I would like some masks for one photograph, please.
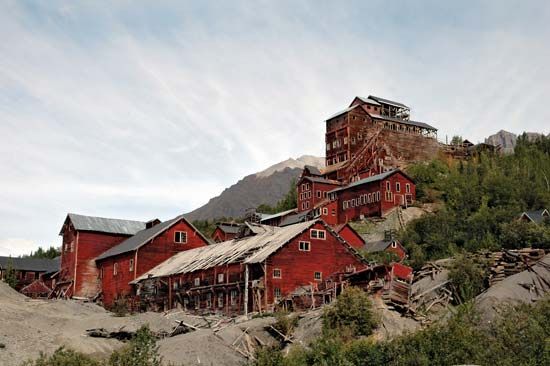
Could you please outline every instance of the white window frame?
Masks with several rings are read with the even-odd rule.
[[[133,272],[134,270],[134,260],[133,258],[129,260],[129,272]]]
[[[322,272],[316,271],[314,273],[314,280],[318,281],[322,281]],[[319,275],[318,277],[320,278],[317,278],[317,273]]]
[[[317,198],[322,198],[322,191],[318,190],[317,189],[316,194]]]
[[[386,181],[386,191],[390,191],[391,189],[391,185],[390,181]]]
[[[273,271],[273,278],[277,279],[281,279],[282,277],[282,273],[281,269],[278,268],[274,268]]]
[[[116,261],[113,265],[113,276],[117,276],[118,272],[118,264]]]
[[[195,279],[194,277],[194,285],[195,287],[199,287],[200,285],[200,277],[196,277]]]
[[[299,251],[307,252],[311,251],[311,243],[308,241],[299,241]]]
[[[326,232],[325,230],[311,229],[310,232],[310,237],[311,239],[326,240]]]
[[[208,292],[207,294],[206,292],[206,308],[211,308],[212,306],[212,293]]]
[[[217,274],[217,282],[220,283],[224,283],[224,273],[221,273]]]
[[[278,300],[279,299],[281,298],[281,289],[279,287],[275,287],[274,290],[274,298]]]
[[[411,187],[410,183],[406,183],[406,193],[411,193]]]
[[[186,231],[175,231],[174,234],[174,243],[181,244],[187,244],[188,237]],[[179,235],[179,241],[177,240],[178,238],[178,233]],[[183,240],[184,239],[186,240]]]
[[[400,182],[396,182],[396,192],[401,192],[401,186]]]
[[[325,207],[323,209],[323,215],[326,216],[328,215],[328,209],[329,208]]]

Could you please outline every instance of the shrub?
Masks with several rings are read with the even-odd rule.
[[[135,335],[126,347],[112,354],[109,360],[109,366],[160,366],[162,363],[162,359],[158,352],[158,347],[156,344],[156,339],[154,335],[147,326],[143,326],[137,331]]]
[[[123,297],[118,297],[114,302],[113,306],[111,307],[111,311],[118,317],[123,317],[127,316],[129,312],[128,309],[128,304],[127,299]]]
[[[373,313],[371,302],[367,294],[359,288],[354,287],[350,287],[345,289],[334,304],[326,308],[323,314],[323,324],[324,330],[337,329],[341,332],[349,331],[352,336],[370,335],[377,324],[377,316]]]
[[[298,318],[295,314],[291,314],[286,311],[279,311],[274,314],[277,321],[273,325],[273,327],[286,336],[290,336],[298,324]]]
[[[454,260],[449,271],[449,279],[455,287],[457,291],[457,294],[462,302],[469,301],[482,292],[485,287],[485,282],[487,277],[488,265],[484,262],[476,262],[472,259],[463,255],[458,255]]]

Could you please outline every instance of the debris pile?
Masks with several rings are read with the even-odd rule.
[[[505,279],[505,278],[521,272],[540,260],[544,257],[545,253],[543,249],[539,249],[523,248],[525,249],[513,250],[507,250],[485,254],[485,258],[489,260],[490,271],[489,282],[490,286],[491,286]]]

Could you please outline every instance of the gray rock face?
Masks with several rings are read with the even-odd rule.
[[[324,158],[309,156],[303,156],[297,159],[288,159],[272,166],[261,172],[249,175],[240,180],[235,184],[224,190],[220,195],[209,200],[207,204],[185,215],[189,220],[211,220],[223,217],[242,217],[248,209],[255,208],[261,204],[266,204],[273,205],[283,198],[288,191],[292,180],[299,177],[305,165],[312,165],[318,168],[324,168]]]
[[[493,135],[492,135],[485,139],[485,143],[502,146],[503,153],[513,153],[517,140],[518,136],[513,133],[504,130],[500,130],[500,131]],[[540,133],[532,132],[525,132],[525,133],[530,141],[534,141],[539,137],[544,135]]]

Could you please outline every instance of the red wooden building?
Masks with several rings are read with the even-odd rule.
[[[225,241],[230,240],[236,237],[239,231],[240,224],[237,223],[227,222],[216,223],[216,228],[212,234],[211,237],[214,242],[221,242]]]
[[[15,289],[22,292],[23,289],[36,282],[39,282],[31,287],[35,290],[41,287],[40,293],[43,294],[44,290],[43,285],[51,291],[52,280],[50,279],[53,274],[58,272],[60,267],[60,258],[51,259],[33,258],[22,258],[0,257],[0,280],[4,280],[10,267],[14,271],[17,282]],[[30,287],[25,290],[27,295],[31,294],[31,288]],[[30,297],[37,297],[33,295]]]
[[[333,229],[345,240],[352,246],[357,249],[363,249],[366,243],[359,233],[348,224],[350,223],[344,223],[346,224],[341,224],[333,226]]]
[[[161,310],[178,306],[201,313],[213,313],[236,314],[254,311],[272,310],[277,302],[299,287],[321,283],[335,273],[349,273],[366,267],[366,263],[353,247],[322,220],[313,220],[284,227],[276,227],[261,225],[255,225],[257,229],[250,236],[179,253],[146,273],[134,281],[140,300],[150,308]]]
[[[407,254],[406,250],[398,240],[394,239],[388,240],[383,240],[371,242],[365,244],[365,249],[367,253],[375,253],[386,252],[395,253],[401,262],[405,258]]]
[[[181,215],[173,219],[164,222],[156,221],[152,222],[148,227],[98,256],[95,260],[98,268],[101,284],[102,300],[105,307],[111,307],[117,298],[128,298],[132,292],[132,288],[129,283],[147,271],[179,252],[205,246],[209,244],[208,240],[191,224]]]
[[[87,216],[69,213],[66,218],[60,232],[63,238],[62,243],[61,267],[53,297],[75,297],[94,298],[101,292],[101,286],[99,280],[99,271],[95,261],[98,256],[147,227],[145,222]]]

